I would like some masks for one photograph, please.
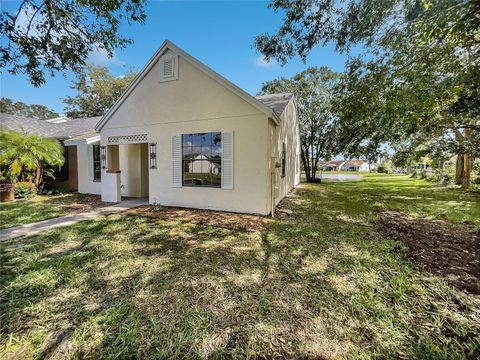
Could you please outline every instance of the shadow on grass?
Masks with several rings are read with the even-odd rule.
[[[476,340],[480,332],[474,317],[480,306],[478,300],[456,292],[437,279],[415,272],[402,259],[403,246],[398,242],[382,239],[368,223],[370,204],[348,210],[352,202],[349,184],[306,186],[281,205],[294,210],[293,216],[271,222],[263,233],[238,231],[215,226],[192,224],[181,218],[164,220],[135,216],[114,215],[34,237],[1,244],[2,279],[1,332],[19,340],[1,339],[5,354],[25,354],[29,357],[51,356],[113,358],[123,357],[160,358],[286,358],[381,357],[440,358],[445,354],[457,358],[479,355],[480,344]]]

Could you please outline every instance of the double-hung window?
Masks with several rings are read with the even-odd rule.
[[[186,134],[182,135],[182,186],[208,187],[222,187],[222,132],[209,132],[207,133],[202,133]]]

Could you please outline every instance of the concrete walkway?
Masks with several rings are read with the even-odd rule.
[[[106,215],[118,213],[129,209],[144,205],[148,205],[148,199],[133,199],[123,201],[117,204],[82,213],[73,214],[24,225],[0,230],[0,241],[6,241],[17,237],[34,235],[43,231],[49,230],[54,228],[68,226],[84,220],[90,220],[102,215]]]

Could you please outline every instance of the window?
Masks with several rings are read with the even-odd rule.
[[[221,187],[221,177],[222,143],[221,132],[186,134],[182,135],[182,162],[183,186],[212,187]]]
[[[285,177],[286,173],[286,146],[284,142],[282,145],[282,150],[281,167],[281,177]]]
[[[92,147],[93,151],[93,176],[94,174],[93,180],[96,181],[100,181],[101,179],[101,169],[100,150],[100,145],[96,144],[95,143]]]

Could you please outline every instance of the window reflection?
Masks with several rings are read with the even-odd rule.
[[[221,187],[221,132],[210,132],[204,133],[188,134],[182,135],[182,141],[183,181],[183,186],[190,186]]]

